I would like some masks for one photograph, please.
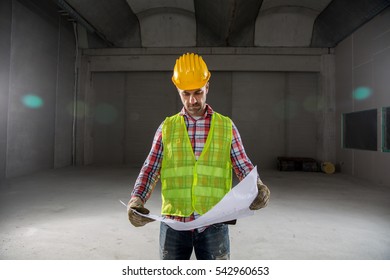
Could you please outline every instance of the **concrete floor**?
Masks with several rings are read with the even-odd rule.
[[[157,221],[140,228],[133,228],[128,221],[125,207],[119,203],[119,199],[127,202],[133,184],[138,173],[138,169],[123,167],[83,167],[79,168],[69,167],[6,180],[0,186],[0,259],[82,259],[158,259],[158,247],[159,225]],[[318,259],[390,259],[390,186],[378,186],[341,174],[328,175],[321,173],[293,172],[281,172],[274,170],[261,171],[263,181],[270,186],[272,196],[269,206],[252,216],[239,220],[237,226],[230,226],[231,252],[231,259],[299,259],[303,260]],[[159,185],[147,205],[152,213],[159,213],[160,203]]]

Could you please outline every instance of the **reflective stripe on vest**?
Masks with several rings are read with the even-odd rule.
[[[211,124],[208,136],[202,152],[197,161],[196,160],[188,134],[184,119],[184,117],[179,114],[166,118],[163,125],[162,132],[162,139],[164,147],[161,173],[162,191],[162,214],[184,217],[188,217],[195,211],[202,215],[208,211],[223,198],[224,195],[231,189],[232,181],[232,167],[230,155],[232,136],[232,123],[229,118],[214,112],[212,116]]]

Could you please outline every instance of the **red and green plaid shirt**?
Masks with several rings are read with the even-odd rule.
[[[156,184],[160,177],[160,173],[163,155],[162,130],[162,123],[156,131],[150,152],[143,165],[132,192],[132,196],[139,196],[145,203],[149,198]],[[200,156],[206,141],[209,132],[213,110],[209,105],[206,105],[206,111],[203,117],[196,120],[186,112],[187,111],[183,108],[180,113],[184,118],[192,147],[196,158]],[[233,169],[240,182],[254,167],[250,160],[246,154],[240,135],[236,127],[233,122],[232,128],[233,134],[231,149],[231,158]],[[168,217],[179,221],[186,222],[194,220],[196,216],[192,215],[189,217]]]

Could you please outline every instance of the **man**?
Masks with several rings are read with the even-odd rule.
[[[165,119],[156,132],[151,150],[144,164],[136,181],[128,207],[128,216],[131,223],[138,228],[154,220],[136,214],[133,210],[146,214],[150,212],[144,206],[151,194],[161,175],[162,193],[162,214],[168,218],[183,222],[192,221],[209,210],[222,199],[225,194],[230,191],[232,184],[232,169],[241,181],[254,167],[245,152],[238,130],[230,119],[215,112],[206,102],[209,86],[210,73],[202,57],[192,53],[187,53],[178,58],[175,65],[172,80],[177,89],[183,105],[181,112]],[[164,223],[160,224],[160,259],[189,259],[194,248],[196,259],[230,259],[230,245],[228,227],[228,223],[221,223],[198,229],[187,231],[176,231]],[[270,194],[268,189],[258,177],[258,195],[250,206],[253,211],[267,206]]]

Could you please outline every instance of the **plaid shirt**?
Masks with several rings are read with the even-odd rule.
[[[162,130],[162,123],[156,132],[150,152],[143,165],[132,192],[132,196],[139,196],[145,203],[149,198],[160,177],[160,173],[163,155]],[[197,120],[190,116],[184,108],[181,110],[180,114],[184,116],[184,118],[190,140],[196,159],[200,156],[206,141],[210,129],[211,119],[214,110],[208,105],[206,105],[205,115]],[[250,160],[246,154],[238,131],[233,122],[232,128],[233,134],[231,149],[231,159],[234,172],[240,181],[251,171],[254,167]],[[170,216],[169,218],[184,222],[188,222],[193,220],[196,218],[193,213],[190,217],[176,217]]]

